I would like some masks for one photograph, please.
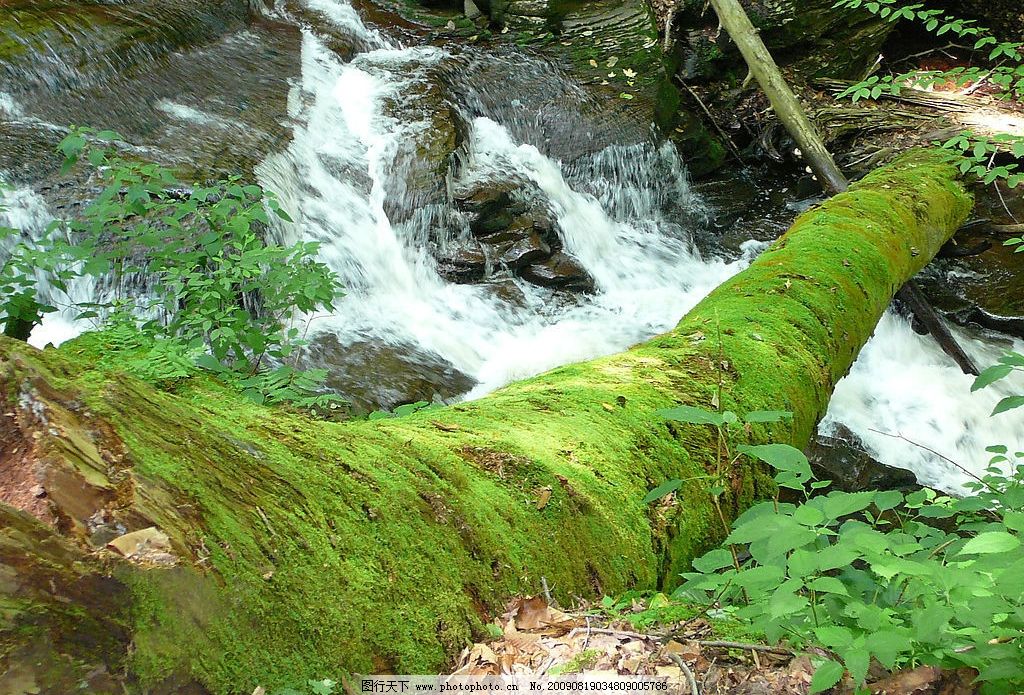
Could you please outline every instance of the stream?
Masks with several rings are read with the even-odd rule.
[[[469,46],[421,45],[369,24],[344,0],[305,0],[280,4],[255,25],[236,27],[190,51],[172,45],[159,60],[157,73],[138,71],[104,84],[73,85],[78,102],[59,97],[71,88],[45,75],[67,76],[67,70],[22,69],[22,83],[0,72],[0,125],[0,176],[14,185],[2,194],[1,223],[35,234],[70,208],[68,191],[85,184],[59,179],[38,153],[61,137],[63,123],[77,122],[118,129],[145,154],[170,165],[206,173],[250,167],[265,188],[276,192],[295,223],[277,222],[272,232],[283,242],[310,240],[321,243],[321,258],[340,276],[347,293],[334,314],[310,319],[307,364],[332,369],[330,385],[368,409],[418,398],[474,399],[508,383],[574,361],[614,353],[666,330],[713,288],[748,264],[767,244],[754,238],[730,252],[713,241],[719,230],[720,207],[697,189],[676,149],[631,124],[611,125],[593,96],[561,69],[540,57],[510,48],[495,56]],[[967,477],[943,456],[977,473],[985,469],[988,444],[1023,448],[1014,417],[988,417],[997,400],[1024,387],[1009,380],[972,394],[971,383],[929,338],[915,334],[907,320],[889,312],[849,373],[837,387],[820,432],[849,428],[882,463],[911,469],[922,483],[955,490]],[[1016,344],[1006,336],[953,327],[978,365],[988,365]],[[63,342],[87,327],[55,314],[30,339],[37,346]],[[81,301],[96,291],[85,282],[73,291]]]

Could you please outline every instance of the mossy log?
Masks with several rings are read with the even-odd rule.
[[[791,409],[793,421],[754,427],[750,440],[806,443],[837,381],[846,373],[897,288],[917,272],[966,218],[972,202],[950,165],[923,151],[910,154],[806,214],[750,267],[711,293],[672,330],[623,353],[563,368],[509,386],[478,401],[384,421],[329,424],[254,405],[214,383],[195,377],[167,393],[118,373],[91,368],[103,340],[88,336],[57,350],[40,351],[0,338],[0,667],[0,692],[249,692],[350,672],[428,672],[442,667],[511,595],[538,591],[542,574],[559,599],[670,585],[692,558],[722,534],[700,478],[714,462],[712,433],[705,427],[668,425],[653,412],[680,402],[709,408],[718,390],[725,409]],[[730,514],[772,488],[765,472],[745,465],[734,471],[727,510]],[[163,534],[126,561],[104,547],[113,537],[153,526]],[[671,477],[696,480],[659,505],[643,504],[645,491]]]

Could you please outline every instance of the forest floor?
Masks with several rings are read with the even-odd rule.
[[[741,625],[727,619],[709,618],[709,612],[674,603],[661,593],[649,599],[637,595],[616,601],[607,598],[602,604],[581,603],[567,612],[551,605],[542,597],[521,597],[509,602],[506,612],[489,626],[495,637],[490,641],[473,644],[462,652],[453,675],[467,676],[508,675],[536,678],[570,675],[599,679],[620,676],[652,676],[666,678],[670,695],[691,694],[690,677],[700,695],[806,695],[810,690],[815,659],[830,656],[821,649],[794,650],[785,645],[766,645],[743,634]],[[945,671],[927,666],[891,673],[875,662],[869,672],[868,691],[874,695],[966,695],[977,692],[971,684],[973,673]],[[838,695],[851,695],[857,690],[847,681],[828,692]]]

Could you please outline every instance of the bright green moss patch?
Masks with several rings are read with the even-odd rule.
[[[250,692],[257,684],[273,688],[350,671],[412,673],[437,671],[470,640],[484,636],[483,623],[512,595],[539,592],[543,575],[560,599],[671,587],[692,558],[723,535],[701,478],[717,464],[709,430],[661,422],[653,412],[682,402],[707,408],[722,385],[722,406],[732,410],[791,409],[795,423],[758,426],[751,440],[806,442],[837,380],[845,373],[896,289],[925,263],[966,216],[971,200],[936,156],[915,153],[799,219],[789,233],[745,271],[712,293],[673,330],[627,352],[560,369],[517,383],[478,401],[392,420],[338,424],[315,421],[254,405],[214,382],[197,377],[168,394],[116,373],[92,368],[98,347],[86,339],[43,354],[5,340],[0,345],[6,409],[26,399],[63,430],[54,434],[19,409],[19,422],[39,433],[37,447],[54,453],[46,466],[71,471],[76,464],[55,441],[78,441],[98,451],[95,482],[117,489],[109,514],[132,530],[154,524],[170,536],[182,565],[173,569],[138,569],[122,563],[119,575],[131,598],[126,620],[136,648],[127,665],[144,686],[197,681],[215,692]],[[765,473],[747,464],[735,473],[725,508],[732,514],[772,489]],[[644,505],[646,491],[673,477],[691,480],[670,504]],[[85,529],[92,508],[66,509],[71,529]]]

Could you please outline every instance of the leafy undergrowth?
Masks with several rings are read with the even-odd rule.
[[[810,692],[816,667],[827,659],[827,652],[814,647],[798,653],[785,645],[770,645],[754,640],[741,623],[693,604],[673,600],[664,594],[631,592],[595,605],[583,603],[567,613],[549,604],[541,596],[512,600],[506,613],[489,625],[495,639],[464,649],[454,675],[564,676],[574,674],[600,679],[613,676],[640,675],[666,678],[669,692],[681,694],[691,692],[684,666],[693,676],[699,692],[704,695],[744,694],[749,695],[805,695]],[[933,693],[972,693],[971,673],[944,671],[930,666],[904,670],[894,674],[874,664],[869,692],[902,695]],[[848,680],[830,691],[845,695],[856,691]]]

